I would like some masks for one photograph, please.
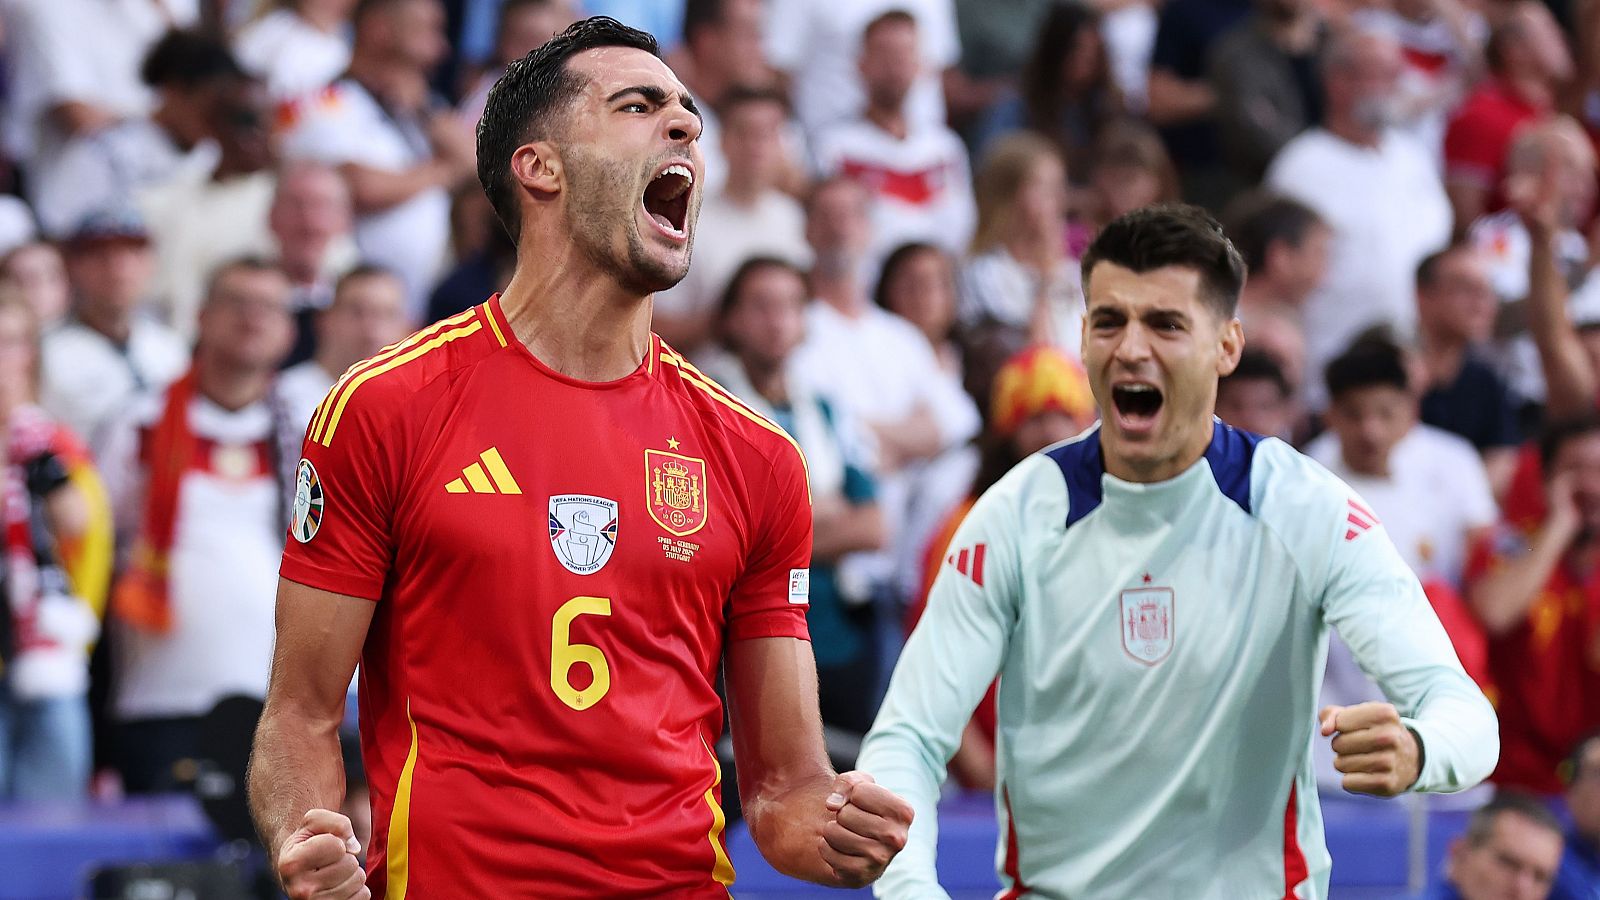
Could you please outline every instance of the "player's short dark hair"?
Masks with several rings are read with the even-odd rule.
[[[1555,458],[1564,446],[1571,441],[1600,431],[1600,416],[1593,413],[1588,413],[1547,422],[1539,435],[1539,451],[1544,475],[1548,478],[1552,473]]]
[[[1457,238],[1445,246],[1426,256],[1419,262],[1415,271],[1415,287],[1420,290],[1432,287],[1437,283],[1442,265],[1448,258],[1460,254],[1469,254],[1475,252],[1475,246],[1470,241]]]
[[[1325,367],[1325,380],[1330,398],[1336,401],[1349,392],[1374,387],[1391,387],[1403,392],[1409,390],[1409,380],[1403,350],[1393,341],[1374,336],[1359,339]]]
[[[742,295],[746,282],[757,273],[766,269],[778,269],[795,275],[804,283],[808,281],[806,273],[791,262],[776,256],[759,255],[747,258],[739,265],[729,279],[721,295],[718,310],[718,318],[724,318],[732,313]]]
[[[516,188],[509,170],[511,158],[517,148],[530,141],[546,137],[558,131],[558,115],[581,93],[585,82],[568,68],[569,59],[580,53],[602,47],[626,47],[642,50],[660,58],[661,54],[656,39],[646,32],[626,26],[611,17],[595,16],[575,23],[543,45],[511,64],[490,90],[477,130],[478,177],[497,215],[514,241],[519,237],[521,227]]]
[[[1159,204],[1128,212],[1109,223],[1092,242],[1081,260],[1081,274],[1084,292],[1087,298],[1093,269],[1101,262],[1108,262],[1141,274],[1170,266],[1195,269],[1201,276],[1200,298],[1223,320],[1234,315],[1245,277],[1244,262],[1216,219],[1200,207],[1184,204]]]
[[[166,32],[149,50],[144,57],[140,69],[141,82],[152,88],[175,86],[193,89],[223,79],[244,77],[244,72],[227,45],[221,41],[195,30],[173,29]]]
[[[716,109],[719,115],[724,119],[728,118],[734,110],[747,105],[760,104],[773,104],[779,106],[787,117],[791,109],[787,95],[773,87],[745,85],[735,85],[729,89],[717,104]]]
[[[1563,832],[1560,822],[1545,804],[1531,795],[1515,791],[1501,790],[1487,803],[1472,813],[1462,837],[1471,846],[1481,846],[1491,837],[1496,821],[1504,814],[1517,814],[1538,826],[1559,835]]]
[[[1252,273],[1265,269],[1269,247],[1281,241],[1300,248],[1313,229],[1324,223],[1321,217],[1307,205],[1294,199],[1268,191],[1251,191],[1230,204],[1223,218],[1225,229]]]
[[[890,286],[899,269],[922,253],[931,252],[944,256],[944,251],[931,243],[923,242],[910,242],[896,247],[889,255],[882,264],[873,294],[874,301],[881,308],[888,309],[888,295]]]
[[[1219,380],[1219,391],[1226,389],[1230,385],[1251,382],[1265,381],[1272,385],[1281,399],[1286,400],[1291,396],[1292,390],[1282,367],[1272,355],[1260,349],[1246,348],[1241,354],[1239,361],[1233,372]]]

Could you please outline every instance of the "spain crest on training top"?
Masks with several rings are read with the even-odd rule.
[[[704,526],[708,513],[708,498],[704,460],[666,451],[645,450],[647,504],[651,517],[668,532],[680,537],[695,533]]]
[[[1148,587],[1121,591],[1120,626],[1123,648],[1128,655],[1142,664],[1153,666],[1164,660],[1172,650],[1175,626],[1174,613],[1174,593],[1169,587]]]

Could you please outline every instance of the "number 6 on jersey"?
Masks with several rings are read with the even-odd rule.
[[[611,616],[611,606],[609,598],[578,596],[564,603],[555,613],[553,619],[550,683],[552,690],[565,704],[576,710],[590,708],[605,696],[610,686],[609,666],[601,649],[595,645],[570,642],[570,628],[574,619],[582,615]],[[592,672],[592,682],[588,687],[580,689],[573,686],[569,679],[571,668],[578,663],[586,663]]]

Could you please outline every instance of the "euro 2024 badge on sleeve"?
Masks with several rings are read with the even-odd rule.
[[[699,531],[707,520],[709,499],[706,481],[705,460],[672,452],[647,449],[645,453],[647,504],[651,517],[665,530],[678,537],[685,537]]]
[[[1133,659],[1147,666],[1155,666],[1169,656],[1173,646],[1175,624],[1174,591],[1169,587],[1141,587],[1122,591],[1120,597],[1120,627],[1123,649]]]
[[[577,575],[587,575],[598,571],[609,561],[616,544],[618,533],[618,501],[590,495],[569,494],[553,496],[549,498],[549,533],[553,551],[564,567]]]
[[[322,484],[314,466],[308,459],[302,458],[297,468],[292,513],[291,531],[296,540],[302,543],[308,543],[318,531],[324,512],[325,499]]]

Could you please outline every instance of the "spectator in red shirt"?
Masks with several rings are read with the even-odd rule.
[[[1554,795],[1563,789],[1557,771],[1568,750],[1586,733],[1600,726],[1600,545],[1600,420],[1592,416],[1550,427],[1541,443],[1547,513],[1533,528],[1503,522],[1494,535],[1474,548],[1466,579],[1468,600],[1489,637],[1489,668],[1501,726],[1501,756],[1493,779],[1499,784]]]
[[[1458,231],[1464,229],[1482,215],[1505,207],[1506,201],[1497,188],[1505,174],[1505,163],[1513,136],[1519,126],[1549,114],[1562,87],[1574,76],[1574,63],[1567,42],[1549,9],[1537,0],[1518,0],[1492,33],[1485,52],[1491,75],[1467,97],[1449,124],[1445,137],[1446,181]]]

